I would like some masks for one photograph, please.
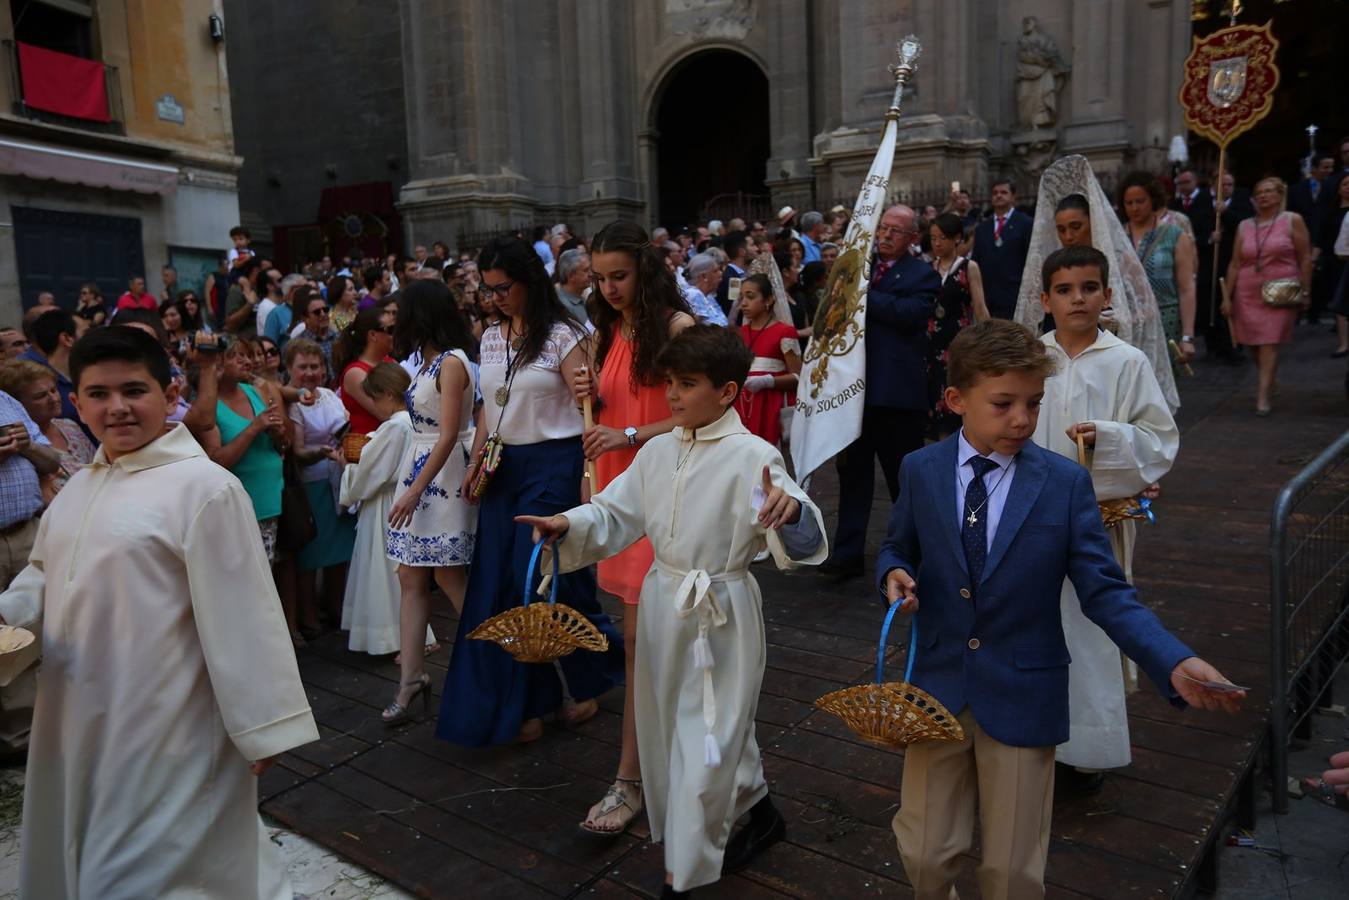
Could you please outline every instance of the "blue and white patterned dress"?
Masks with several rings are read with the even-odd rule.
[[[470,383],[462,398],[458,437],[447,461],[423,494],[409,525],[401,529],[388,528],[385,551],[390,559],[409,566],[462,566],[472,562],[478,511],[461,500],[460,491],[473,441],[473,391]],[[471,364],[462,350],[445,351],[417,373],[406,393],[406,401],[413,428],[412,440],[401,467],[402,475],[397,496],[401,495],[419,475],[440,435],[441,396],[437,384],[442,365],[452,355],[471,373]]]

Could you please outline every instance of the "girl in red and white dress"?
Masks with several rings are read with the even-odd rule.
[[[741,283],[739,305],[745,324],[738,329],[753,357],[749,375],[736,402],[736,408],[745,426],[752,433],[776,447],[782,438],[782,411],[795,403],[795,391],[801,366],[800,347],[796,330],[790,321],[778,321],[774,316],[775,298],[769,278],[761,273],[747,276]]]

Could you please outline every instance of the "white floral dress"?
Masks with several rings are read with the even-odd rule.
[[[390,560],[410,566],[458,566],[470,564],[473,555],[477,517],[475,509],[464,502],[460,495],[473,440],[473,390],[464,390],[457,440],[444,466],[422,495],[409,524],[401,529],[389,528],[386,538],[386,551]],[[441,396],[437,386],[442,365],[452,355],[471,373],[471,363],[461,350],[443,352],[417,373],[405,395],[413,429],[412,439],[400,469],[402,474],[397,496],[409,487],[419,475],[440,435]]]

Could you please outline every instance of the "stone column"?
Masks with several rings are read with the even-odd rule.
[[[637,218],[643,209],[637,159],[637,126],[635,110],[638,91],[633,55],[633,12],[629,3],[613,3],[608,0],[577,0],[574,20],[579,46],[585,49],[578,55],[579,110],[581,169],[576,203],[590,230],[619,218]]]
[[[1073,71],[1069,79],[1060,122],[1066,123],[1062,129],[1061,153],[1082,153],[1094,160],[1118,164],[1131,143],[1130,126],[1126,115],[1129,95],[1140,88],[1133,79],[1126,80],[1126,61],[1133,61],[1127,71],[1142,74],[1142,65],[1132,49],[1126,15],[1126,0],[1080,0],[1071,5],[1071,42]]]

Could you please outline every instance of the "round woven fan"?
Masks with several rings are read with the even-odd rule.
[[[359,461],[364,447],[371,439],[370,435],[349,432],[342,437],[341,447],[344,459],[348,462],[355,463]]]
[[[1155,523],[1155,516],[1151,509],[1151,500],[1142,496],[1099,501],[1098,505],[1104,526],[1108,528],[1128,519],[1143,520]],[[1075,440],[1077,440],[1079,464],[1087,468],[1085,441],[1080,433]]]
[[[860,737],[877,744],[898,747],[925,741],[958,741],[964,738],[963,729],[957,719],[935,698],[910,683],[917,647],[917,616],[913,616],[905,675],[902,682],[883,682],[884,660],[890,625],[901,604],[896,603],[890,606],[883,624],[877,658],[875,682],[837,690],[816,700],[817,707],[838,717]]]
[[[553,570],[549,599],[546,604],[530,603],[531,591],[538,562],[544,545],[542,541],[535,545],[528,567],[524,589],[523,605],[505,611],[483,622],[469,633],[468,638],[494,641],[519,662],[530,663],[550,663],[579,649],[601,653],[608,649],[608,639],[587,617],[567,605],[557,603],[557,594],[560,577],[557,554],[553,554]]]

